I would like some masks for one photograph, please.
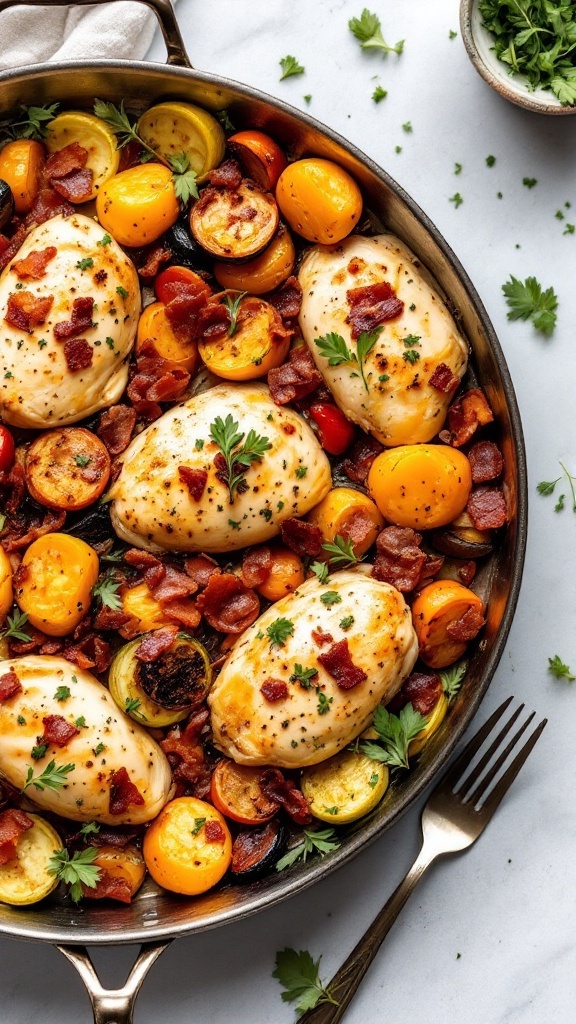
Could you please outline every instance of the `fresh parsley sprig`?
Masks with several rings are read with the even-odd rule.
[[[248,293],[244,291],[237,292],[228,290],[222,298],[222,303],[226,308],[229,314],[230,320],[227,337],[232,337],[235,333],[237,329],[237,321],[241,303],[243,299]]]
[[[67,784],[67,775],[75,769],[75,764],[68,764],[61,766],[56,766],[55,760],[51,760],[48,765],[44,768],[40,775],[34,777],[34,770],[33,766],[27,766],[27,774],[25,783],[22,789],[23,793],[31,785],[40,791],[47,789],[57,791]]]
[[[286,618],[276,618],[267,628],[266,632],[272,647],[283,647],[287,638],[293,635],[294,629],[294,623],[290,620]]]
[[[354,553],[353,543],[350,538],[346,540],[338,533],[334,538],[333,542],[323,544],[322,549],[328,554],[331,567],[337,566],[341,568],[351,566],[357,564],[360,560]]]
[[[439,675],[441,680],[444,693],[448,700],[453,699],[459,691],[467,670],[467,662],[465,660],[459,664],[453,665],[445,669],[439,671]]]
[[[329,579],[329,571],[328,564],[325,562],[316,561],[311,564],[310,569],[316,576],[319,582],[323,584],[327,583]]]
[[[324,856],[340,847],[340,842],[333,828],[329,828],[321,830],[304,830],[304,838],[301,842],[286,853],[276,864],[276,870],[281,871],[299,861],[305,862],[309,856],[315,853]]]
[[[282,994],[282,1001],[296,1003],[295,1009],[298,1014],[303,1013],[321,1003],[328,1002],[338,1006],[337,1002],[331,995],[329,989],[324,986],[319,977],[320,956],[315,962],[307,950],[297,952],[290,948],[286,948],[276,954],[275,969],[271,975],[278,979],[281,985],[285,990]]]
[[[504,284],[502,288],[509,310],[507,317],[511,322],[519,319],[526,320],[531,320],[536,330],[547,336],[551,335],[556,325],[558,300],[552,287],[543,290],[541,285],[535,277],[530,276],[523,282],[511,275],[509,281]]]
[[[572,475],[561,461],[558,461],[563,471],[562,475],[552,481],[541,481],[536,488],[539,494],[543,496],[549,496],[554,493],[556,485],[565,477],[571,492],[572,500],[572,510],[576,515],[576,490],[575,486],[576,480],[576,476]],[[554,509],[557,512],[562,511],[564,507],[565,495],[561,494],[559,497]]]
[[[562,662],[561,658],[557,654],[552,658],[548,658],[548,670],[555,678],[559,679],[563,678],[570,682],[574,681],[576,678],[571,672],[570,666]]]
[[[280,59],[279,63],[282,70],[282,74],[279,80],[281,81],[288,78],[288,77],[301,75],[305,72],[305,68],[298,61],[293,55],[287,55]]]
[[[348,26],[353,35],[359,40],[363,50],[372,49],[380,50],[384,55],[393,52],[399,55],[403,52],[404,39],[392,46],[387,44],[383,36],[380,19],[376,14],[364,8],[359,18],[353,18],[348,22]]]
[[[56,876],[58,880],[70,885],[70,897],[76,904],[83,897],[82,885],[91,888],[95,888],[101,875],[101,868],[93,863],[99,852],[96,847],[90,847],[83,850],[75,852],[71,858],[67,849],[55,851],[49,860],[47,869],[49,873]]]
[[[31,642],[32,638],[23,628],[28,620],[28,614],[20,611],[16,606],[12,615],[7,617],[7,626],[0,635],[0,638],[5,639],[12,638],[27,643]]]
[[[94,598],[98,599],[103,607],[108,607],[113,610],[121,610],[122,606],[122,601],[117,592],[121,584],[111,576],[107,575],[98,580],[91,591]]]
[[[254,430],[250,429],[247,435],[239,430],[239,425],[229,412],[224,420],[218,416],[210,426],[210,436],[219,448],[227,466],[218,476],[228,487],[230,499],[232,505],[236,494],[248,489],[245,479],[246,470],[256,461],[261,461],[266,451],[272,448],[268,438],[257,434]]]
[[[172,155],[169,159],[169,164],[172,171],[172,176],[176,198],[180,201],[182,208],[186,207],[192,198],[198,199],[199,195],[197,183],[197,174],[190,166],[190,157],[184,152]]]
[[[347,345],[344,338],[336,332],[331,332],[313,339],[320,353],[328,362],[328,366],[336,366],[347,363],[358,367],[366,391],[369,390],[365,372],[366,359],[374,347],[384,326],[379,326],[370,331],[361,332],[357,341],[357,353],[353,352]]]
[[[59,103],[40,106],[21,107],[21,114],[15,117],[0,121],[0,136],[11,140],[22,139],[34,139],[40,141],[46,137],[49,125],[56,115]],[[15,119],[20,116],[20,120]]]
[[[373,725],[379,737],[378,742],[364,741],[360,746],[361,751],[374,760],[392,767],[409,768],[408,748],[410,743],[426,725],[426,717],[422,715],[410,703],[400,710],[398,717],[382,706],[377,707]]]

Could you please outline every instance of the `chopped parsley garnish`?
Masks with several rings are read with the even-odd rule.
[[[280,59],[279,63],[282,70],[282,74],[279,80],[281,81],[289,77],[303,74],[305,71],[304,65],[303,67],[293,55],[287,55]]]
[[[491,168],[495,165],[496,161],[496,157],[492,155],[488,155],[485,159],[485,162],[488,167]]]
[[[543,292],[542,286],[534,276],[529,277],[523,282],[511,275],[509,281],[504,284],[502,288],[509,310],[507,316],[509,320],[531,320],[536,330],[547,336],[551,335],[556,324],[558,300],[551,286]]]
[[[106,749],[106,745],[103,742],[99,742],[95,748],[92,748],[92,751],[95,757],[97,757]]]
[[[318,669],[313,667],[306,669],[300,664],[296,663],[294,666],[294,672],[290,675],[289,680],[292,682],[297,682],[305,689],[310,689],[312,685],[311,680],[315,678],[318,674]]]
[[[91,257],[86,257],[76,262],[76,268],[82,271],[92,268],[94,265],[94,261]]]
[[[32,766],[27,766],[28,769],[25,783],[22,789],[22,793],[31,785],[41,791],[48,789],[55,791],[65,786],[68,774],[75,769],[75,764],[67,764],[63,766],[56,766],[55,760],[51,760],[39,776],[34,777],[34,770]]]
[[[84,716],[79,716],[81,717],[76,718],[74,723],[77,728],[87,728],[85,718]]]
[[[385,90],[381,85],[377,85],[371,97],[375,103],[379,103],[388,96],[387,90]]]
[[[84,824],[80,830],[79,835],[85,838],[92,834],[98,834],[101,828],[100,824],[95,821],[91,821]]]
[[[194,444],[195,450],[199,451],[203,449],[205,441],[201,439],[196,439]]]
[[[353,615],[349,615],[341,619],[339,623],[340,628],[345,631],[349,629],[353,624],[355,620]]]
[[[379,780],[379,777],[377,773],[373,773],[370,778],[368,783],[371,788],[375,788]]]
[[[194,819],[194,827],[190,831],[191,835],[194,836],[198,835],[201,830],[206,823],[207,819],[206,817],[200,817]]]
[[[449,201],[453,203],[456,209],[464,202],[463,198],[459,192],[456,192],[453,196],[449,198]]]
[[[408,748],[410,743],[426,725],[426,718],[414,709],[413,705],[409,703],[400,711],[398,716],[388,712],[386,708],[380,705],[376,710],[373,724],[379,738],[377,743],[369,741],[364,742],[359,746],[363,753],[377,761],[393,767],[408,768]]]
[[[55,700],[59,702],[64,702],[70,697],[71,693],[69,686],[61,685],[57,689],[54,695]]]
[[[90,464],[91,460],[89,456],[80,453],[73,456],[73,460],[75,464],[81,468],[85,468]]]
[[[412,133],[413,129],[410,121],[408,121],[402,124],[402,128],[405,133]]]
[[[322,549],[328,554],[331,566],[338,566],[342,567],[356,564],[359,560],[354,552],[352,539],[345,540],[341,535],[336,535],[333,542],[323,544]]]
[[[451,29],[450,31],[449,29],[449,39],[452,40],[456,38],[458,34],[456,31]]]
[[[328,366],[338,366],[346,362],[359,367],[360,373],[365,388],[368,392],[368,386],[365,374],[365,361],[374,347],[383,327],[379,326],[371,331],[361,332],[357,340],[357,353],[349,349],[343,337],[335,332],[331,332],[314,339],[321,355],[328,360]]]
[[[38,760],[45,756],[49,744],[45,743],[34,745],[31,751],[31,756],[33,760]]]
[[[250,429],[247,435],[239,430],[239,425],[229,412],[224,421],[219,415],[210,426],[210,436],[219,448],[226,464],[225,468],[219,474],[219,478],[228,487],[231,503],[233,503],[236,492],[247,489],[245,478],[246,471],[254,461],[261,461],[266,451],[272,448],[268,438],[257,434],[254,430]]]
[[[11,637],[15,639],[20,640],[25,643],[31,642],[32,638],[23,628],[28,620],[28,613],[19,611],[21,610],[15,608],[12,615],[7,617],[7,626],[0,635],[1,639],[7,639]]]
[[[420,353],[414,349],[409,349],[403,353],[404,360],[412,365],[419,361],[420,357]]]
[[[522,180],[523,185],[529,189],[534,188],[537,183],[537,179],[533,178],[525,177]]]
[[[93,596],[100,601],[103,607],[107,607],[113,610],[121,610],[122,606],[122,600],[118,593],[120,587],[120,583],[110,576],[105,576],[96,583],[92,590]]]
[[[272,647],[280,647],[284,645],[288,637],[293,635],[294,631],[294,623],[290,620],[286,618],[276,618],[268,627],[266,632]]]
[[[316,691],[318,700],[317,707],[317,711],[319,715],[323,715],[329,712],[331,703],[333,702],[333,697],[329,697],[317,686]]]
[[[103,247],[110,244],[112,240],[111,236],[107,233],[105,233],[102,238],[102,239],[97,242],[96,244],[101,247]]]
[[[320,599],[323,604],[329,607],[342,601],[341,595],[334,591],[328,591],[321,594]]]
[[[463,166],[461,163],[456,162],[454,166],[454,172],[452,172],[456,175],[458,175],[462,172]]]
[[[276,870],[280,871],[291,866],[299,860],[305,862],[310,854],[317,853],[323,856],[339,848],[340,842],[337,838],[333,828],[321,830],[304,830],[304,840],[284,855],[276,864]]]
[[[326,584],[329,578],[329,572],[328,563],[316,561],[310,566],[311,570],[316,576],[321,584]]]
[[[459,664],[448,667],[439,671],[439,675],[441,680],[444,693],[448,700],[452,699],[459,691],[467,670],[467,662],[464,661]]]
[[[129,292],[122,286],[116,286],[116,291],[121,297],[125,299],[129,297]]]
[[[76,851],[70,858],[68,850],[64,849],[55,852],[49,859],[47,869],[50,874],[54,875],[61,881],[69,885],[71,898],[76,904],[82,897],[82,885],[91,888],[95,888],[101,876],[101,869],[93,863],[100,851],[95,847],[89,847],[80,851]]]
[[[548,670],[555,678],[559,679],[563,678],[570,682],[574,681],[576,678],[571,672],[570,668],[567,664],[563,663],[559,656],[557,654],[552,658],[548,658]]]
[[[307,472],[307,467],[305,466],[298,466],[295,471],[295,474],[297,478],[302,479],[306,476]]]
[[[387,43],[383,37],[380,19],[376,14],[364,8],[359,19],[355,17],[349,20],[348,25],[349,29],[360,43],[363,50],[379,50],[385,55],[393,51],[399,55],[403,52],[404,39],[392,46]]]

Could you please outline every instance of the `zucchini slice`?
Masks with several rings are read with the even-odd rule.
[[[318,819],[335,824],[349,823],[371,812],[381,800],[388,786],[389,778],[388,768],[360,752],[345,750],[323,762],[305,769],[301,778],[301,789],[309,803],[312,814]]]
[[[42,899],[55,889],[58,884],[57,878],[48,872],[48,864],[51,856],[64,847],[58,834],[43,818],[27,811],[27,815],[35,823],[18,840],[16,857],[0,867],[0,901],[15,906],[22,906],[35,903]]]
[[[279,220],[279,210],[273,195],[264,191],[253,181],[245,178],[237,190],[207,187],[192,208],[190,216],[190,225],[193,236],[206,251],[219,260],[249,260],[268,246],[277,231]]]
[[[174,724],[186,718],[192,709],[200,704],[206,695],[211,684],[211,670],[208,655],[203,645],[192,639],[176,638],[170,649],[153,662],[142,662],[135,655],[143,639],[143,635],[122,647],[116,654],[110,667],[108,683],[111,694],[118,707],[136,721],[150,727],[162,727]]]
[[[190,169],[194,171],[199,180],[203,180],[209,172],[223,160],[225,149],[225,135],[219,122],[208,112],[191,104],[180,102],[165,102],[153,106],[143,114],[138,123],[138,132],[143,141],[158,155],[169,162],[171,157],[184,153],[188,157]]]
[[[82,198],[82,202],[95,199],[102,185],[118,171],[120,157],[116,137],[109,126],[95,115],[80,111],[67,111],[57,116],[49,125],[45,142],[51,154],[75,142],[89,152],[86,167],[93,172],[93,186],[91,194]]]

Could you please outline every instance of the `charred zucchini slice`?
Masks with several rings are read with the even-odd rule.
[[[204,700],[211,682],[211,670],[208,655],[203,645],[193,639],[177,638],[169,649],[152,662],[145,662],[138,659],[136,653],[144,637],[139,637],[121,648],[117,653],[110,667],[109,678],[110,692],[120,708],[136,721],[152,727],[163,727],[183,720],[191,710]]]

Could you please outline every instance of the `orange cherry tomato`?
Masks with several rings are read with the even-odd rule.
[[[180,213],[180,206],[175,193],[171,169],[163,165],[152,162],[130,168],[115,175],[103,184],[96,200],[96,212],[101,225],[119,244],[131,247],[138,247],[154,241],[176,222]]]
[[[350,233],[360,218],[362,211],[362,197],[359,188],[353,178],[340,166],[329,160],[317,158],[305,158],[288,165],[279,178],[276,189],[276,199],[281,212],[292,229],[309,241],[326,244],[337,243]]]
[[[475,634],[473,628],[478,632],[482,625],[485,607],[480,598],[473,592],[457,582],[445,579],[435,581],[427,585],[417,596],[412,606],[412,615],[414,627],[418,639],[420,657],[425,664],[434,669],[440,669],[452,664],[464,654],[467,644],[458,638],[459,630],[454,626],[468,613],[467,631],[471,640]]]
[[[215,807],[228,818],[244,824],[255,825],[263,823],[271,819],[278,812],[278,804],[267,797],[262,790],[259,781],[261,769],[244,765],[240,765],[230,760],[224,759],[217,764],[211,779],[210,797]]]
[[[272,547],[271,552],[272,559],[269,573],[265,581],[255,588],[260,595],[269,600],[274,602],[295,591],[305,580],[304,566],[301,558],[289,549],[282,547]]]
[[[155,302],[146,307],[142,313],[138,325],[136,347],[137,354],[147,340],[152,341],[158,353],[164,358],[177,363],[184,369],[191,373],[195,370],[199,360],[197,345],[195,341],[178,337],[166,315],[166,305],[162,302]]]
[[[65,636],[73,631],[89,608],[92,589],[98,577],[99,561],[96,551],[81,539],[62,533],[48,533],[38,538],[27,548],[22,563],[23,571],[22,580],[15,589],[15,599],[21,611],[27,613],[30,625],[52,636]]]
[[[390,448],[376,457],[370,469],[367,482],[369,491],[385,519],[392,524],[417,530],[435,528],[446,525],[461,513],[466,506],[470,494],[472,483],[470,462],[462,452],[447,445],[416,444]]]
[[[287,228],[281,224],[275,236],[265,250],[258,256],[244,263],[237,264],[215,261],[213,271],[217,281],[223,288],[248,292],[252,295],[262,295],[278,287],[289,277],[294,268],[296,255],[293,241]]]
[[[284,153],[273,139],[264,133],[256,130],[246,130],[237,133],[229,137],[228,144],[231,151],[240,161],[249,177],[256,181],[260,186],[268,190],[274,189],[281,174],[287,163]]]
[[[254,297],[248,297],[241,300],[234,334],[199,341],[199,353],[206,366],[215,374],[227,380],[239,381],[252,380],[265,376],[270,369],[280,366],[286,357],[290,346],[291,337],[283,337],[275,332],[279,322],[278,314],[269,303]]]
[[[15,211],[19,214],[27,213],[31,208],[39,191],[41,175],[46,159],[44,146],[39,142],[27,139],[9,141],[0,153],[0,179],[4,180],[10,187],[13,194]]]
[[[154,283],[154,289],[156,296],[160,302],[167,303],[177,294],[177,284],[185,284],[197,287],[201,291],[205,290],[208,295],[210,292],[210,288],[203,279],[195,271],[188,267],[174,265],[166,268],[159,273]]]
[[[167,803],[148,829],[144,837],[143,852],[148,870],[157,883],[170,891],[187,895],[195,895],[205,892],[219,882],[228,868],[232,854],[232,839],[225,820],[218,810],[210,804],[193,797],[179,797]]]

